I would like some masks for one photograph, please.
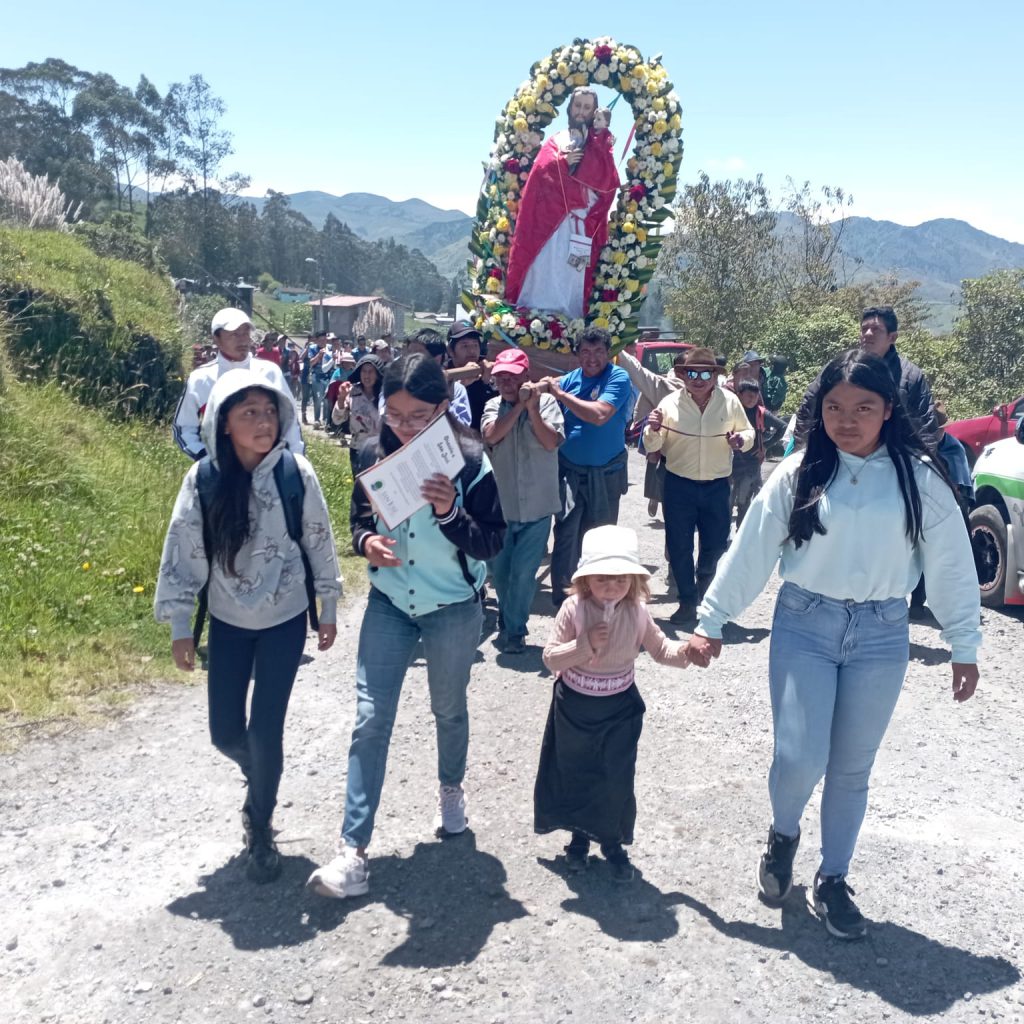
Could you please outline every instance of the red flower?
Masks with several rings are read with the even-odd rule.
[[[594,54],[599,63],[606,65],[610,63],[613,51],[611,47],[606,44],[598,45],[594,50]]]
[[[521,328],[528,329],[530,324],[531,320],[529,316],[519,316],[518,323]]]
[[[601,292],[601,301],[606,302],[618,302],[618,290],[606,289]]]
[[[560,339],[564,336],[564,331],[562,323],[557,320],[551,320],[548,325],[553,338]]]
[[[629,193],[630,198],[634,201],[639,202],[643,201],[647,196],[647,188],[641,184],[637,184],[630,188]]]
[[[518,173],[520,169],[520,165],[517,158],[510,158],[506,160],[504,167],[506,171],[510,173]]]
[[[499,268],[495,267],[490,269],[488,273],[488,278],[499,279],[502,277],[502,272]]]

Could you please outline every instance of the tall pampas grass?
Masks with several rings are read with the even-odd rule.
[[[69,203],[59,187],[59,182],[50,182],[46,175],[32,175],[17,158],[12,157],[0,163],[0,222],[23,227],[68,231],[72,222],[79,216],[82,206]]]

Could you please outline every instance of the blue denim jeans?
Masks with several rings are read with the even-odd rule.
[[[247,801],[252,822],[257,827],[269,826],[274,811],[283,767],[283,735],[288,704],[303,650],[307,629],[304,612],[274,627],[258,630],[246,629],[228,624],[211,615],[209,630],[208,697],[210,737],[214,746],[238,765],[248,782]],[[246,707],[251,681],[252,693],[247,721]]]
[[[310,382],[314,416],[314,420],[318,422],[322,421],[322,412],[326,406],[325,395],[328,384],[328,380],[319,378],[315,373],[312,373]]]
[[[526,522],[507,521],[503,550],[488,564],[497,595],[505,635],[510,638],[525,638],[530,610],[537,587],[536,574],[546,551],[552,516],[546,516],[537,520]]]
[[[868,782],[873,763],[901,691],[909,657],[908,610],[905,598],[857,603],[828,598],[786,582],[779,593],[772,630],[769,669],[774,732],[774,755],[768,781],[775,829],[787,837],[798,834],[801,815],[817,783],[824,776],[821,810],[821,874],[846,875],[867,806]]]
[[[386,596],[371,586],[359,638],[356,673],[357,709],[349,753],[346,801],[341,837],[348,846],[364,847],[369,844],[384,782],[388,750],[403,681],[417,643],[422,638],[426,659],[431,708],[436,726],[439,783],[443,785],[461,785],[465,772],[469,734],[467,688],[481,633],[483,607],[478,597],[414,618],[394,606]]]

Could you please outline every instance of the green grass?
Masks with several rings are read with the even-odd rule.
[[[0,604],[0,717],[8,722],[90,713],[125,698],[135,684],[156,678],[184,678],[172,668],[168,628],[153,622],[152,600],[165,528],[188,462],[172,442],[167,428],[141,423],[115,423],[98,411],[84,408],[53,384],[42,386],[18,382],[8,375],[0,401]],[[323,441],[314,441],[309,450],[327,495],[340,553],[349,550],[348,509],[351,483],[347,451]],[[356,557],[344,558],[346,583],[358,590],[362,573]]]

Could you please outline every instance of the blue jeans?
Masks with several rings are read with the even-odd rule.
[[[275,806],[283,765],[283,736],[287,707],[306,638],[306,615],[304,611],[292,619],[268,629],[252,630],[231,625],[211,616],[209,630],[208,698],[210,736],[214,746],[238,765],[248,782],[247,803],[253,825],[260,827],[269,826]],[[245,717],[251,678],[253,682],[248,722]]]
[[[488,563],[498,598],[500,614],[505,634],[510,638],[525,638],[530,610],[537,587],[536,574],[546,551],[552,516],[548,515],[534,521],[524,522],[507,521],[503,550]]]
[[[370,841],[385,777],[388,750],[403,681],[418,641],[423,638],[431,706],[436,726],[439,783],[443,785],[461,785],[465,772],[469,734],[467,688],[481,633],[483,607],[478,597],[414,618],[394,606],[389,599],[372,585],[360,632],[356,672],[357,709],[349,753],[345,812],[341,835],[347,846],[365,847]]]
[[[909,657],[908,610],[905,598],[859,603],[828,598],[786,582],[779,593],[772,630],[769,669],[774,732],[774,754],[768,782],[775,830],[784,835],[795,836],[799,830],[801,815],[818,781],[825,778],[821,807],[821,873],[827,875],[846,875],[867,806],[868,782],[873,763],[901,691]]]
[[[315,373],[311,375],[311,395],[313,406],[314,416],[314,420],[318,422],[322,421],[322,411],[326,405],[325,396],[328,380],[319,378]]]

